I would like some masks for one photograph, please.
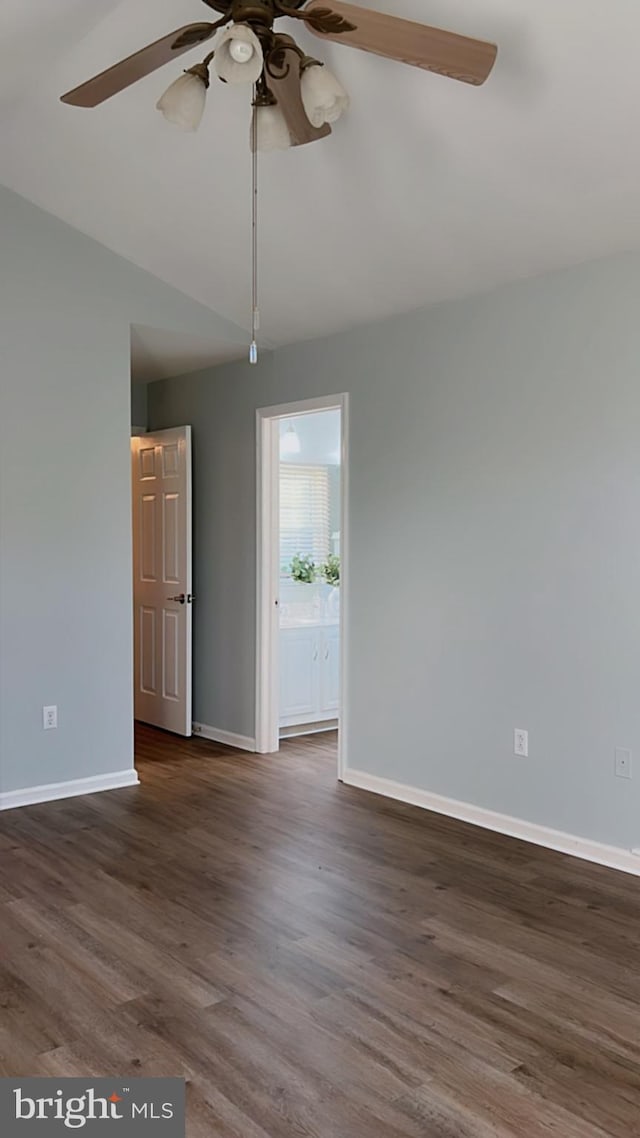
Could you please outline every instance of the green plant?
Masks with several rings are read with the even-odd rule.
[[[312,583],[316,580],[318,573],[316,565],[311,555],[302,555],[298,552],[293,558],[291,565],[291,576],[294,581],[305,583]]]
[[[328,584],[335,586],[339,585],[340,581],[340,560],[339,556],[335,554],[331,554],[325,563],[321,566],[320,571],[323,578]]]

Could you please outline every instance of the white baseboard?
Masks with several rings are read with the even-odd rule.
[[[0,811],[57,800],[138,785],[139,781],[136,769],[131,769],[55,783],[36,786],[0,793]]]
[[[339,720],[336,718],[331,720],[321,721],[316,721],[305,724],[284,726],[279,728],[279,737],[282,740],[335,731],[339,728]]]
[[[361,771],[346,769],[343,778],[345,784],[460,820],[499,833],[564,853],[597,864],[635,875],[640,877],[640,849],[632,850],[611,846],[556,830],[537,824],[435,794]]]
[[[194,722],[192,726],[193,734],[213,742],[217,742],[234,748],[254,753],[256,752],[256,739],[234,733],[215,728],[205,724]]]

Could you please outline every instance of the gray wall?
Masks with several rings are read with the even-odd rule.
[[[150,387],[151,426],[191,423],[194,427],[196,507],[196,718],[213,727],[254,735],[255,535],[255,408],[346,389],[351,395],[349,686],[349,766],[556,828],[627,847],[640,844],[640,257],[628,255],[526,282],[492,294],[388,321],[332,338],[279,350],[253,370],[241,363]],[[636,777],[630,783],[613,777],[614,746],[631,747],[636,754]],[[512,752],[514,726],[530,731],[530,759],[516,759]]]
[[[129,324],[133,322],[202,334],[216,328],[225,339],[246,339],[237,328],[6,190],[0,188],[0,739],[0,792],[131,768],[132,755],[132,661],[130,471],[130,373]],[[59,730],[42,731],[42,705],[58,704]]]
[[[148,394],[147,385],[142,383],[131,383],[131,427],[146,428],[148,419]]]

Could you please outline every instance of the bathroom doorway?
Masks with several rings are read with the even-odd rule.
[[[339,730],[339,772],[344,762],[345,629],[347,460],[346,396],[335,396],[258,411],[258,539],[257,750],[265,754],[277,751],[282,737]]]

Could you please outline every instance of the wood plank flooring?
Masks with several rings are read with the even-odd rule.
[[[629,1138],[640,1134],[640,881],[336,784],[334,736],[287,741],[279,757],[252,757],[197,739],[185,742],[142,727],[136,740],[142,787],[17,810],[0,816],[0,1075],[180,1075],[188,1080],[188,1138]]]

